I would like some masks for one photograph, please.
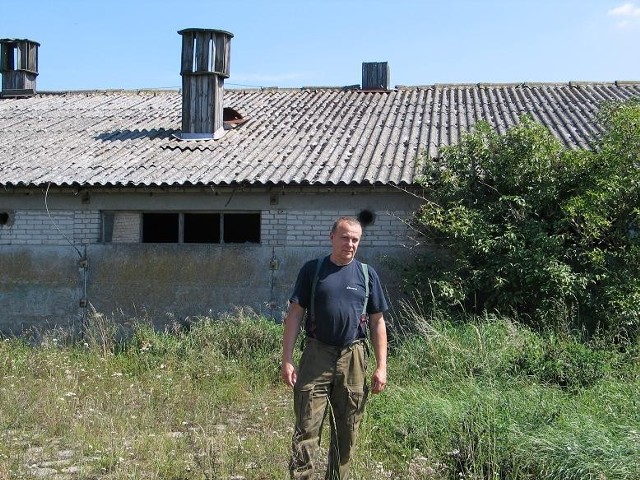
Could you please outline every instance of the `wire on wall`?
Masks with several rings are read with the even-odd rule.
[[[48,193],[52,182],[48,182],[44,197],[44,203],[46,212],[51,223],[61,235],[77,253],[80,259],[79,264],[83,271],[83,286],[82,297],[80,301],[80,307],[82,310],[82,322],[84,326],[86,319],[88,302],[87,297],[88,271],[88,263],[86,251],[86,245],[84,248],[84,255],[73,242],[59,227],[54,220],[50,212],[48,205]]]
[[[50,185],[51,187],[51,182],[49,182],[46,189],[44,199],[45,208],[49,219],[51,223],[61,235],[77,253],[80,259],[82,260],[84,259],[82,254],[80,251],[58,226],[55,222],[49,210],[47,201]]]

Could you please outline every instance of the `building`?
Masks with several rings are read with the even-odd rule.
[[[247,306],[270,317],[280,318],[301,263],[329,251],[328,229],[338,215],[356,215],[364,222],[365,233],[358,257],[377,266],[393,299],[400,290],[401,269],[415,254],[406,221],[421,203],[416,181],[424,155],[437,158],[440,146],[455,143],[480,120],[487,120],[503,133],[526,112],[545,125],[570,148],[590,148],[601,130],[595,118],[602,102],[640,96],[640,82],[542,84],[390,86],[387,63],[363,63],[362,85],[334,88],[225,90],[232,34],[220,30],[188,29],[179,32],[182,38],[181,72],[183,81],[181,91],[105,91],[39,92],[36,88],[38,43],[28,40],[0,39],[3,81],[0,96],[0,331],[18,333],[34,327],[79,325],[92,307],[103,313],[121,312],[122,318],[147,314],[160,323]]]

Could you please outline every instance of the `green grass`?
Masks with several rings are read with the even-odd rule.
[[[285,479],[293,418],[290,392],[279,380],[281,326],[240,309],[235,315],[217,319],[203,318],[193,322],[190,328],[159,332],[150,327],[149,319],[136,321],[126,339],[121,341],[111,318],[95,313],[82,339],[70,339],[66,332],[49,332],[36,343],[11,338],[0,342],[0,479],[33,478],[43,466],[65,474],[64,468],[74,467],[74,478],[140,479]],[[409,312],[391,327],[392,336],[388,390],[369,401],[353,469],[353,479],[594,479],[636,479],[640,478],[640,346],[625,351],[584,344],[569,336],[539,335],[506,319],[488,317],[459,322]]]

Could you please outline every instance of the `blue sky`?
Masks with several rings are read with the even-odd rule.
[[[476,83],[640,80],[640,0],[359,0],[153,0],[32,0],[26,3],[13,0],[0,0],[0,38],[26,38],[40,42],[38,90],[179,88],[181,82],[179,73],[181,41],[177,31],[186,28],[211,28],[225,30],[235,34],[231,44],[231,76],[226,82],[227,88],[258,87],[344,86],[361,83],[361,62],[389,61],[392,85],[430,85],[436,83]]]

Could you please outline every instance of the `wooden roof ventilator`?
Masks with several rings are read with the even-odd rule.
[[[2,90],[0,93],[0,97],[7,98],[27,97],[35,95],[36,91],[36,78],[38,74],[38,51],[39,43],[26,39],[0,39],[0,70],[2,73]]]
[[[183,140],[194,140],[219,139],[224,135],[223,110],[224,79],[229,77],[230,67],[230,42],[233,34],[222,30],[191,28],[178,31],[182,38],[181,74],[182,78],[182,131],[179,138]]]

